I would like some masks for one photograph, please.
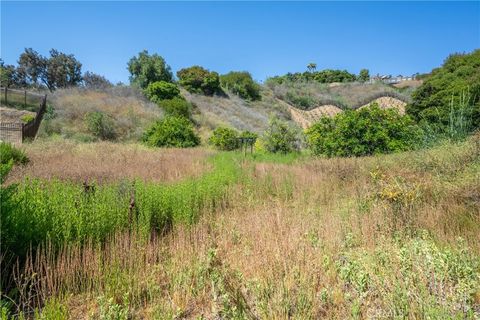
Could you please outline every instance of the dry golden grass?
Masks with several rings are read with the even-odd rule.
[[[151,149],[138,144],[123,144],[107,142],[101,142],[85,144],[60,139],[40,141],[38,139],[35,143],[22,145],[30,161],[26,166],[16,166],[9,175],[7,183],[18,182],[27,177],[33,178],[71,180],[79,182],[111,182],[126,179],[139,179],[148,181],[168,182],[199,175],[209,167],[204,160],[211,152],[204,149]]]
[[[141,135],[147,126],[162,116],[163,112],[157,105],[148,101],[138,90],[128,87],[115,87],[104,91],[87,90],[74,88],[57,90],[52,95],[48,97],[48,101],[55,109],[56,117],[48,121],[43,121],[40,131],[41,135],[59,134],[65,137],[72,137],[80,139],[84,139],[88,137],[92,138],[86,127],[84,119],[88,112],[101,111],[113,119],[117,140],[137,140]]]

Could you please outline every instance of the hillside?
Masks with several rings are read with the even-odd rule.
[[[116,140],[120,141],[137,140],[140,138],[145,128],[156,119],[162,116],[162,110],[148,100],[137,90],[130,87],[122,86],[117,86],[112,88],[99,91],[73,88],[56,90],[53,94],[48,94],[48,103],[53,108],[48,111],[40,128],[40,136],[55,135],[82,141],[91,141],[95,139],[91,132],[87,129],[85,118],[88,113],[99,111],[105,114],[108,119],[110,120],[115,131]]]

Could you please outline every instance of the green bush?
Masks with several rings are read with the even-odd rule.
[[[279,153],[286,154],[291,152],[298,151],[299,147],[298,135],[295,129],[291,128],[286,122],[282,121],[278,118],[272,117],[269,121],[268,127],[263,136],[262,141],[263,147],[267,152],[274,153]]]
[[[244,99],[249,100],[260,100],[261,97],[260,92],[260,87],[251,77],[250,73],[246,72],[233,72],[233,71],[221,76],[220,79],[222,87],[228,90]]]
[[[9,163],[12,160],[14,164],[24,164],[28,163],[29,159],[28,158],[23,151],[16,148],[11,144],[5,142],[1,142],[0,145],[0,164],[5,165]]]
[[[188,119],[191,117],[192,104],[184,99],[180,97],[174,97],[176,98],[166,100],[162,100],[159,104],[160,107],[165,111],[166,115],[173,116],[184,117]]]
[[[156,122],[144,133],[143,140],[147,145],[157,147],[182,147],[180,148],[193,147],[199,145],[200,139],[195,132],[192,124],[188,119],[181,117],[168,116],[163,119]]]
[[[183,87],[190,92],[195,93],[201,93],[207,95],[212,95],[220,90],[220,83],[219,76],[217,72],[211,72],[205,69],[200,66],[193,66],[191,67],[182,69],[177,72],[177,75],[179,79],[179,84]]]
[[[254,139],[256,141],[257,137],[258,139],[258,134],[245,130],[247,131],[242,131],[239,136],[241,138],[247,138]]]
[[[236,150],[239,146],[239,140],[238,142],[239,135],[237,131],[233,129],[224,127],[217,127],[213,132],[212,136],[210,137],[209,142],[211,144],[216,148],[220,150]]]
[[[480,49],[478,49],[469,54],[456,54],[449,56],[441,67],[433,70],[425,79],[423,83],[412,95],[413,102],[407,106],[406,110],[408,114],[418,121],[426,121],[429,125],[437,127],[441,130],[447,131],[452,124],[451,117],[452,113],[463,113],[463,118],[470,118],[471,124],[470,131],[480,128]],[[466,110],[465,105],[471,106]]]
[[[176,98],[180,96],[180,91],[175,84],[164,81],[158,81],[149,84],[145,90],[146,95],[152,102],[159,103],[163,100]]]
[[[85,124],[89,132],[97,138],[104,140],[114,140],[116,136],[113,119],[109,116],[100,111],[94,111],[86,114],[85,119]]]
[[[357,110],[348,110],[335,116],[334,118],[322,117],[319,122],[306,130],[307,143],[314,155],[339,156],[362,156],[408,150],[413,148],[419,141],[422,137],[420,129],[409,116],[401,116],[396,109],[381,110],[377,104],[373,104],[368,107]]]

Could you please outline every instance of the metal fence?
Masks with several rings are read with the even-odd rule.
[[[10,142],[16,144],[22,143],[26,139],[34,139],[37,133],[44,114],[46,111],[47,94],[43,94],[35,93],[24,90],[12,89],[4,87],[0,87],[1,96],[0,97],[0,104],[5,107],[20,110],[28,110],[36,113],[33,120],[25,124],[22,122],[4,122],[0,117],[0,140]]]

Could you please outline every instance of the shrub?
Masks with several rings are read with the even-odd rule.
[[[16,148],[11,144],[5,142],[1,142],[0,145],[0,164],[5,165],[7,164],[12,160],[14,164],[26,164],[29,160],[23,151]]]
[[[239,140],[238,142],[239,135],[237,131],[233,129],[224,127],[217,127],[213,132],[212,136],[210,137],[209,142],[215,147],[220,150],[233,150],[239,148]]]
[[[298,141],[297,132],[292,128],[285,122],[277,118],[273,117],[269,120],[268,127],[263,136],[263,146],[266,151],[272,153],[281,153],[286,154],[294,151],[298,151],[299,145]]]
[[[95,111],[89,112],[85,115],[85,123],[88,131],[94,136],[103,140],[111,140],[115,139],[116,135],[114,127],[114,123],[112,118],[100,111]]]
[[[200,66],[193,66],[191,67],[182,69],[177,72],[177,75],[179,79],[179,84],[183,87],[190,92],[195,93],[202,93],[206,95],[212,95],[220,90],[220,83],[219,76],[217,72],[211,72],[205,69]]]
[[[401,116],[396,109],[381,110],[377,104],[373,104],[368,107],[357,110],[348,110],[335,116],[334,118],[322,117],[319,122],[306,130],[307,142],[309,147],[315,155],[337,156],[363,156],[382,153],[387,153],[412,149],[421,137],[421,131],[419,128],[409,116]]]
[[[146,49],[134,57],[128,62],[128,69],[131,75],[130,78],[130,83],[143,89],[147,88],[150,83],[158,82],[159,81],[172,82],[173,78],[173,75],[170,68],[162,57],[157,54],[150,55]]]
[[[163,147],[180,147],[182,148],[198,146],[201,141],[194,131],[193,125],[188,119],[181,117],[168,116],[163,119],[156,122],[144,133],[143,140],[148,146]]]
[[[256,141],[258,137],[258,134],[254,133],[255,132],[251,132],[247,130],[241,132],[239,137],[242,138],[250,138],[255,140]]]
[[[451,118],[452,112],[456,113],[465,105],[471,106],[468,114],[463,115],[472,119],[471,131],[480,128],[480,48],[469,54],[456,54],[449,56],[441,67],[433,70],[425,79],[422,85],[415,90],[412,95],[413,101],[406,108],[407,113],[413,117],[416,121],[425,121],[441,130],[447,130],[452,123]],[[469,98],[465,102],[465,97]]]
[[[184,99],[180,97],[176,97],[172,99],[164,100],[160,101],[159,106],[164,109],[164,110],[167,115],[174,116],[189,118],[191,117],[192,104]]]
[[[260,100],[260,86],[254,82],[249,72],[233,72],[233,71],[220,77],[221,85],[226,89],[246,100]]]
[[[153,102],[159,103],[163,100],[176,98],[180,96],[180,91],[175,84],[164,81],[158,81],[149,84],[145,91],[146,96]]]
[[[25,124],[28,123],[32,122],[35,118],[35,116],[31,114],[23,114],[25,115],[21,116],[21,119]]]
[[[359,74],[358,79],[361,82],[365,82],[369,80],[370,80],[369,70],[367,69],[361,69]]]

